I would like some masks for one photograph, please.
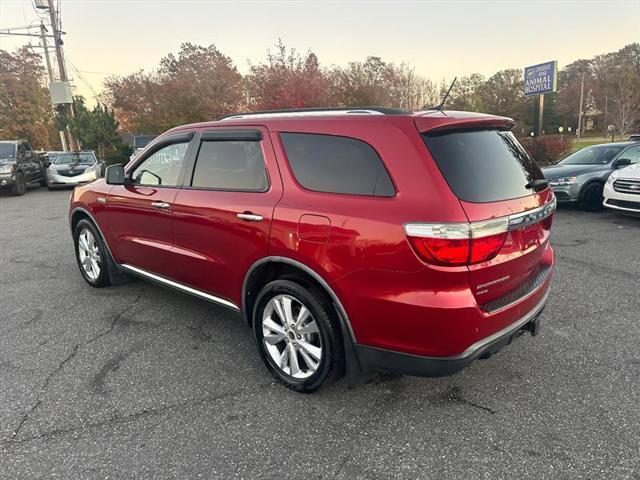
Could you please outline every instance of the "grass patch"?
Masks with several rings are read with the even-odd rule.
[[[571,147],[567,153],[567,155],[575,152],[585,147],[596,145],[604,143],[611,143],[611,137],[584,137],[580,139],[574,138],[571,143]],[[621,140],[616,139],[617,142]]]

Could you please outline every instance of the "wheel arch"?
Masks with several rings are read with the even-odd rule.
[[[105,247],[111,259],[115,262],[115,260],[109,246],[103,233],[98,223],[93,216],[89,211],[82,207],[77,207],[73,209],[69,219],[70,223],[71,234],[73,235],[77,225],[81,220],[85,219],[92,223],[98,232]]]
[[[285,257],[275,256],[269,256],[256,261],[248,270],[244,279],[242,293],[242,307],[247,324],[251,327],[254,302],[262,286],[275,278],[294,277],[299,281],[310,284],[326,295],[334,310],[339,323],[345,357],[345,371],[349,385],[354,385],[362,372],[360,362],[356,353],[355,346],[357,342],[347,314],[340,300],[335,292],[321,275],[311,268],[296,260]]]
[[[242,291],[242,308],[249,326],[252,322],[252,315],[254,303],[261,288],[269,282],[278,278],[294,278],[321,291],[332,305],[336,312],[344,336],[349,338],[353,344],[356,340],[348,316],[340,300],[335,292],[321,275],[303,263],[287,257],[272,256],[263,258],[255,262],[248,270],[244,279]]]
[[[585,191],[590,187],[595,184],[596,184],[604,188],[605,182],[606,184],[606,179],[598,178],[593,178],[586,182],[582,187],[579,194],[579,200],[582,200]]]

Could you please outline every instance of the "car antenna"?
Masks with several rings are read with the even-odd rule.
[[[456,83],[457,77],[454,77],[454,78],[449,88],[444,96],[441,101],[440,104],[434,107],[427,108],[425,109],[432,110],[444,111],[444,107],[452,89]]]

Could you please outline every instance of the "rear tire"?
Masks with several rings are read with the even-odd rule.
[[[580,202],[580,206],[583,210],[588,211],[600,211],[603,207],[603,186],[597,183],[594,183],[587,186],[583,192]]]
[[[23,172],[18,172],[16,175],[16,180],[14,184],[11,189],[11,194],[15,196],[23,196],[26,192],[26,183]]]
[[[107,286],[111,284],[109,276],[109,266],[110,258],[103,243],[100,235],[95,227],[90,221],[84,219],[79,221],[74,231],[74,244],[77,263],[81,273],[86,282],[93,287],[97,288]]]
[[[321,293],[312,288],[307,288],[293,281],[287,280],[276,280],[264,286],[257,297],[253,314],[253,329],[257,347],[263,361],[268,369],[276,379],[290,389],[303,393],[311,393],[339,378],[344,366],[344,353],[338,323],[332,308],[327,303]]]

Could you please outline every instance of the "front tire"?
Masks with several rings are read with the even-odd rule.
[[[15,196],[23,196],[26,192],[26,183],[23,172],[18,172],[16,175],[16,179],[15,183],[11,189],[11,194]]]
[[[105,247],[99,234],[94,226],[90,221],[84,219],[79,221],[74,231],[74,242],[76,258],[78,266],[83,277],[88,284],[94,287],[103,287],[111,284],[109,276],[108,267],[109,258]]]
[[[337,379],[342,371],[344,363],[344,354],[337,321],[330,305],[317,290],[305,287],[293,281],[287,280],[276,280],[266,285],[258,294],[253,315],[253,330],[258,350],[263,361],[274,377],[290,389],[305,393],[310,393]]]
[[[600,211],[603,207],[603,186],[597,183],[594,183],[587,186],[583,192],[580,202],[580,206],[583,210],[590,211]]]

